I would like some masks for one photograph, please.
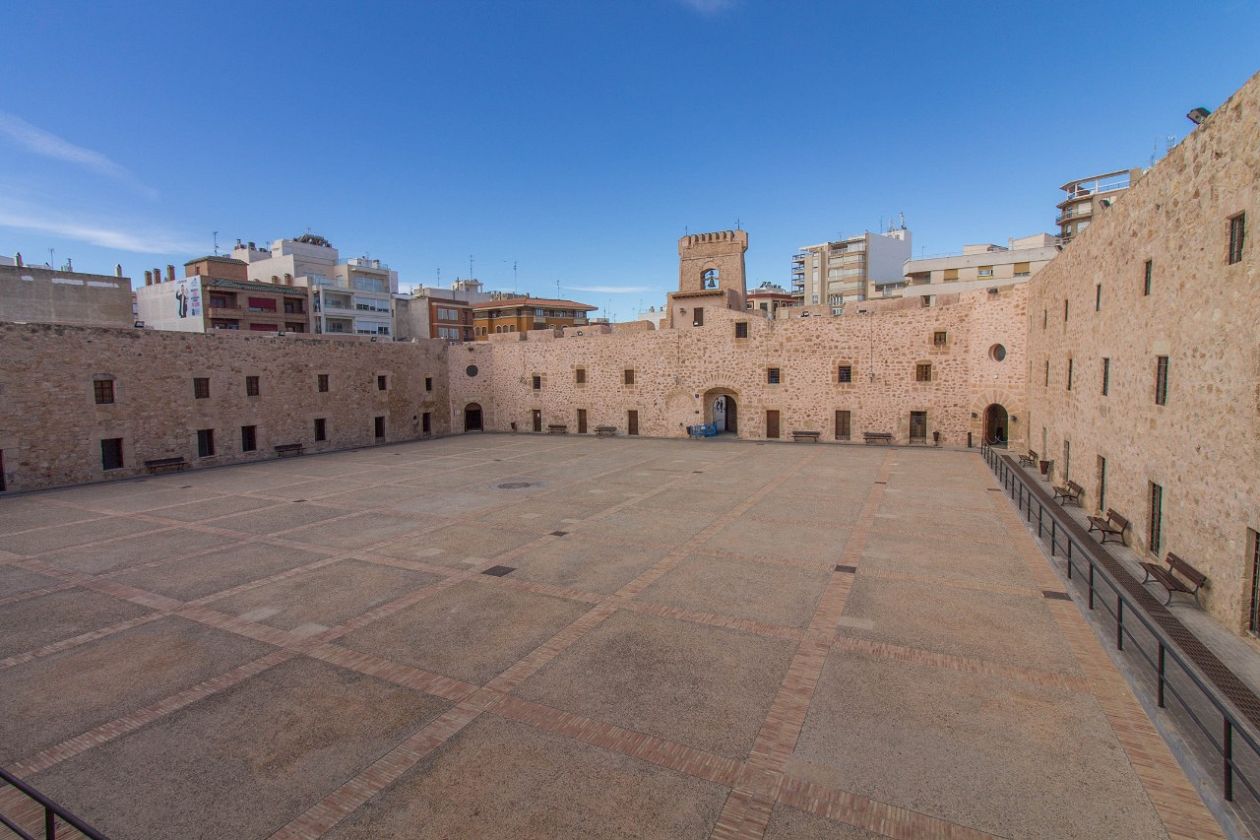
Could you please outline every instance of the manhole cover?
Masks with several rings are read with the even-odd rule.
[[[513,489],[522,489],[532,486],[532,483],[527,481],[515,481],[511,482],[504,482],[497,485],[498,489],[512,490]]]

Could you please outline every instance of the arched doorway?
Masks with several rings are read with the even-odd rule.
[[[984,441],[991,446],[1005,447],[1009,438],[1009,423],[1007,410],[1002,405],[995,403],[986,407],[984,415]]]
[[[738,434],[738,408],[734,393],[727,389],[721,388],[714,388],[704,394],[705,422],[715,424],[719,433],[725,433]]]
[[[482,431],[483,427],[481,406],[477,403],[469,403],[464,410],[464,428],[465,432],[474,431]]]

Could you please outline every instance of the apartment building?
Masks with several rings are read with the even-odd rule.
[[[217,255],[198,258],[184,263],[185,276],[179,280],[174,276],[175,268],[169,265],[164,279],[159,269],[145,272],[145,284],[135,293],[138,318],[149,329],[189,332],[206,332],[212,330],[231,330],[304,333],[310,332],[310,290],[304,287],[276,282],[261,282],[248,280],[248,265],[241,260]]]
[[[791,261],[792,296],[802,305],[829,305],[838,309],[845,301],[866,300],[873,295],[875,281],[899,282],[903,275],[903,264],[911,255],[911,232],[903,226],[883,233],[866,232],[860,235],[801,248]]]
[[[432,338],[453,341],[472,341],[474,336],[473,304],[490,300],[492,295],[484,292],[481,281],[474,279],[457,279],[450,288],[416,286],[409,295],[395,295],[395,328],[397,338]]]
[[[122,275],[122,267],[116,265],[114,275],[102,275],[75,271],[69,263],[61,269],[55,270],[49,265],[37,266],[25,264],[20,253],[12,257],[0,257],[0,321],[17,321],[31,323],[54,323],[109,327],[131,327],[134,323],[130,279]]]
[[[560,299],[534,298],[527,295],[490,300],[473,305],[474,339],[481,341],[487,340],[490,334],[521,332],[537,329],[561,327],[583,326],[588,323],[587,312],[596,311],[597,307],[570,300]]]
[[[950,284],[949,292],[959,292],[1028,281],[1062,250],[1053,234],[1041,233],[1034,235],[1009,239],[1006,246],[990,243],[968,244],[958,253],[908,260],[903,265],[903,276],[899,282],[881,282],[876,285],[880,297],[896,297],[917,294],[942,293],[946,290],[922,288]]]
[[[1096,214],[1111,206],[1122,193],[1136,183],[1143,173],[1141,168],[1118,170],[1071,181],[1059,188],[1066,193],[1066,198],[1057,205],[1058,213],[1056,221],[1060,228],[1060,240],[1065,246],[1075,236],[1087,228]]]
[[[773,319],[779,309],[796,305],[798,300],[781,286],[766,281],[746,294],[746,308],[751,311],[761,312],[767,317]]]
[[[337,249],[324,237],[308,233],[293,239],[275,239],[270,249],[258,249],[252,241],[244,245],[238,240],[232,256],[248,264],[248,280],[286,286],[305,287],[310,290],[312,327],[315,333],[375,336],[393,336],[392,299],[398,288],[398,275],[377,259],[362,257],[341,261]]]

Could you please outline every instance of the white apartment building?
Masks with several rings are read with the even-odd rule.
[[[398,274],[376,259],[364,257],[340,261],[338,251],[322,236],[305,234],[297,238],[275,240],[270,249],[258,249],[253,242],[247,244],[237,243],[232,256],[248,263],[249,280],[311,288],[313,329],[317,333],[365,335],[390,337],[394,335],[392,300],[398,289]]]
[[[903,276],[903,264],[911,255],[911,235],[909,230],[902,226],[884,233],[866,232],[860,235],[801,248],[792,261],[792,295],[799,305],[828,305],[838,310],[845,302],[867,300],[873,295],[876,281],[899,282]]]
[[[903,276],[896,282],[877,282],[878,296],[889,297],[944,293],[943,289],[931,287],[950,283],[949,294],[1027,281],[1059,253],[1061,249],[1055,236],[1042,233],[1009,240],[1006,246],[989,243],[964,245],[961,253],[907,260],[903,264]]]

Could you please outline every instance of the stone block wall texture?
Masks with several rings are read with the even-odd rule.
[[[835,411],[850,410],[853,441],[861,442],[863,431],[891,432],[899,443],[908,442],[911,411],[927,411],[928,439],[940,431],[942,445],[966,446],[968,431],[979,446],[985,407],[998,402],[1015,418],[1009,426],[1013,442],[1024,445],[1026,289],[1019,285],[998,292],[957,296],[950,304],[867,315],[770,321],[754,314],[706,306],[704,326],[692,327],[685,318],[676,317],[677,329],[639,329],[539,331],[497,337],[474,348],[455,346],[450,353],[452,427],[462,429],[464,407],[474,403],[482,409],[487,430],[530,431],[533,411],[541,411],[543,425],[562,424],[576,432],[578,408],[587,411],[588,431],[605,424],[627,433],[629,411],[637,411],[640,435],[685,438],[687,426],[710,421],[713,399],[719,392],[735,398],[740,438],[765,439],[767,410],[779,411],[781,436],[788,440],[793,430],[820,432],[823,440],[835,440]],[[931,382],[915,381],[917,363],[932,364]],[[840,365],[852,367],[852,383],[839,382]],[[1007,350],[1005,360],[995,361],[990,351],[999,343]],[[735,322],[747,322],[747,338],[736,338]],[[769,383],[768,368],[779,368],[779,384]],[[935,333],[946,332],[945,347],[934,345]],[[634,384],[625,383],[625,370],[634,370]],[[585,369],[585,383],[578,383],[577,369]],[[468,376],[468,365],[477,367],[476,376]]]
[[[181,456],[196,468],[275,457],[274,445],[302,443],[308,452],[376,444],[374,417],[385,416],[385,443],[421,438],[423,412],[431,412],[432,435],[449,432],[446,345],[441,341],[391,342],[329,341],[317,338],[258,336],[228,331],[205,334],[0,323],[0,446],[8,490],[25,490],[144,474],[144,460]],[[102,470],[101,439],[123,438],[123,469]],[[109,377],[114,383],[114,404],[96,405],[93,381]],[[198,458],[197,430],[214,429],[215,456]],[[257,451],[242,452],[241,426],[256,426]],[[210,397],[195,399],[193,378],[210,379]],[[259,376],[259,396],[246,396],[246,376]],[[315,441],[315,418],[326,419],[327,441]],[[329,375],[329,392],[318,391],[318,374]],[[386,376],[386,390],[378,390],[379,375]]]
[[[1112,507],[1133,521],[1128,544],[1150,555],[1151,483],[1163,487],[1161,557],[1171,549],[1209,576],[1210,584],[1201,597],[1212,614],[1235,631],[1245,631],[1253,567],[1247,530],[1260,530],[1260,206],[1260,74],[1250,81],[1186,138],[1030,282],[1028,376],[1031,446],[1052,460],[1057,478],[1065,476],[1064,443],[1070,443],[1070,476],[1085,488],[1085,508]],[[1247,239],[1241,263],[1228,264],[1229,219],[1245,212]],[[1157,357],[1169,357],[1167,405],[1155,404]],[[1106,458],[1105,501],[1099,502],[1098,457]],[[1109,359],[1109,395],[1102,395],[1102,359]],[[1145,263],[1153,267],[1150,294],[1144,294]],[[1066,388],[1069,359],[1072,365],[1072,390]]]
[[[92,326],[131,327],[135,320],[132,311],[132,290],[129,278],[56,270],[35,266],[5,266],[0,266],[0,321],[19,321],[39,323],[60,323]]]

